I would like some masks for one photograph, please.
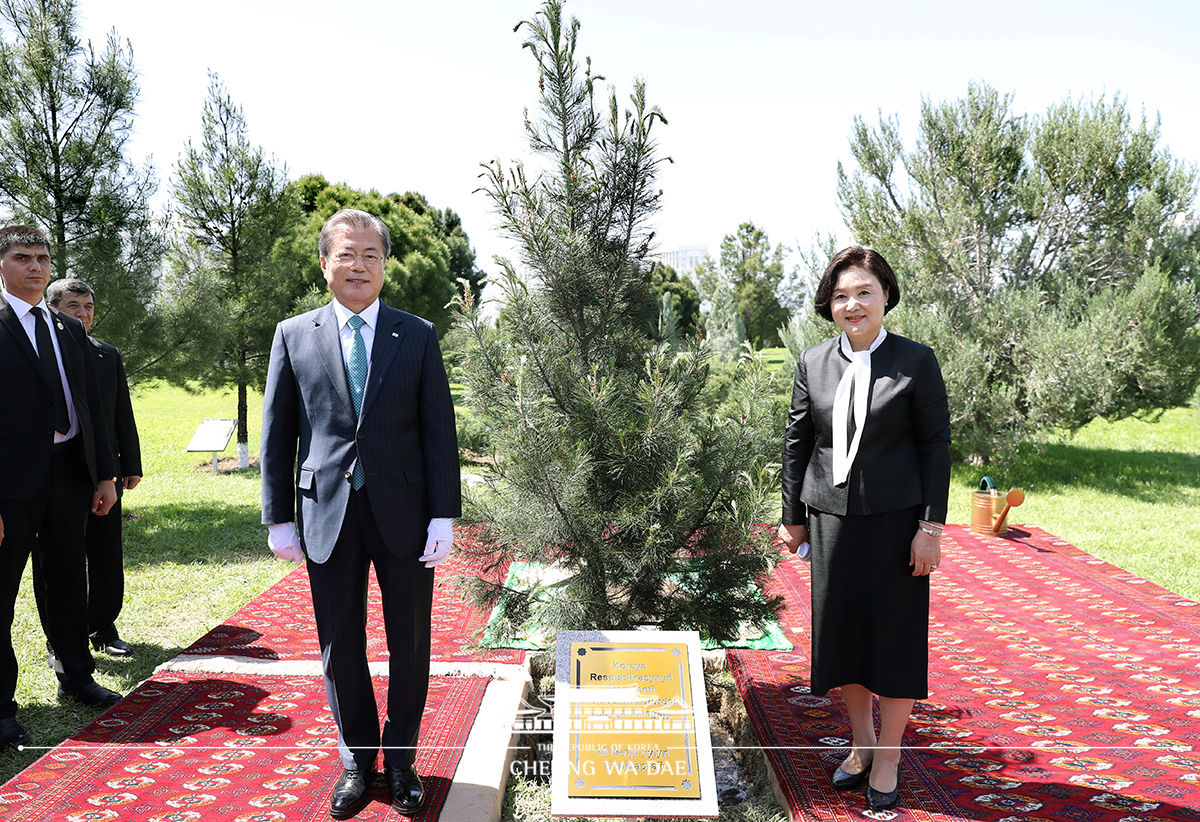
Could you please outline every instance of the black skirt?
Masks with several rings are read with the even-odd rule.
[[[812,607],[813,619],[811,692],[819,696],[840,685],[859,684],[879,696],[921,699],[927,697],[929,576],[913,577],[909,563],[911,542],[918,526],[920,506],[886,513],[861,516],[841,516],[810,510],[810,539],[812,547]]]

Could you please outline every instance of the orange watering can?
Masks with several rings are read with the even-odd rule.
[[[996,488],[992,478],[986,476],[981,479],[979,490],[973,492],[970,531],[977,534],[992,536],[1003,536],[1007,530],[1006,519],[1011,508],[1021,505],[1025,499],[1025,492],[1019,488],[1013,488],[1003,497]]]

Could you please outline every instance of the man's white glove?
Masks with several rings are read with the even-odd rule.
[[[304,555],[299,545],[298,534],[294,522],[289,522],[269,525],[268,545],[273,553],[281,559],[299,562],[304,561]]]
[[[453,543],[453,520],[449,518],[436,518],[431,520],[427,528],[427,541],[420,560],[428,568],[433,568],[446,559],[450,553]]]

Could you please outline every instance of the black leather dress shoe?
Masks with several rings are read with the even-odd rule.
[[[21,725],[12,717],[0,718],[0,749],[7,748],[16,749],[20,746],[31,744],[30,737]]]
[[[870,771],[870,763],[861,771],[856,773],[850,773],[843,770],[841,766],[838,766],[833,773],[832,784],[835,789],[841,791],[858,789],[866,780]]]
[[[330,805],[330,815],[336,819],[342,819],[353,815],[362,803],[367,791],[370,773],[360,770],[345,770],[333,789]]]
[[[868,784],[866,795],[866,799],[870,810],[877,811],[890,809],[897,806],[900,783],[900,771],[898,767],[896,778],[896,786],[892,791],[886,792],[876,790]]]
[[[67,698],[88,706],[100,708],[108,708],[119,702],[124,697],[119,693],[104,687],[92,680],[83,686],[77,688],[64,686],[60,683],[58,689],[58,699]]]
[[[92,637],[91,644],[94,650],[100,651],[110,656],[123,657],[129,657],[133,655],[133,648],[126,642],[120,638],[104,639]]]
[[[414,766],[410,765],[394,769],[390,766],[385,765],[385,777],[392,799],[402,815],[414,815],[420,811],[423,805],[425,795],[423,786]]]

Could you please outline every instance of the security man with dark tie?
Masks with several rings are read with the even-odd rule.
[[[102,411],[117,473],[117,501],[110,512],[103,516],[89,515],[87,529],[88,626],[92,648],[112,656],[127,657],[133,655],[133,648],[119,636],[116,621],[122,607],[124,592],[122,529],[122,493],[136,488],[142,477],[140,441],[133,412],[128,381],[120,352],[117,348],[91,335],[96,306],[95,291],[85,282],[78,279],[58,279],[46,289],[46,299],[52,308],[79,320],[88,334],[89,349],[98,383]]]
[[[44,234],[29,225],[0,228],[0,275],[5,291],[0,304],[0,383],[6,396],[0,407],[0,632],[0,748],[29,744],[29,736],[16,720],[17,665],[11,635],[16,600],[26,561],[31,555],[46,610],[44,628],[60,663],[58,696],[96,707],[109,707],[121,699],[121,695],[96,683],[92,677],[95,666],[88,644],[85,533],[88,513],[107,514],[116,500],[113,462],[84,330],[77,320],[50,310],[42,296],[50,277],[50,246]]]

